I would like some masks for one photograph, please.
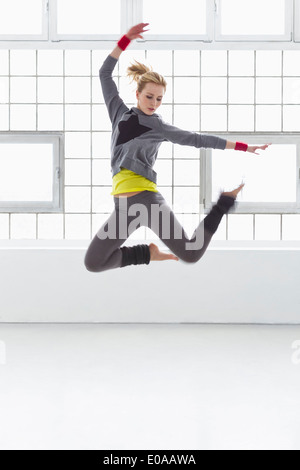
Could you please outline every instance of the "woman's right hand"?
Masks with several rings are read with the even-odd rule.
[[[132,27],[126,34],[127,37],[131,40],[138,38],[144,39],[141,33],[143,33],[150,30],[144,30],[144,27],[150,24],[148,23],[141,23],[137,25]]]

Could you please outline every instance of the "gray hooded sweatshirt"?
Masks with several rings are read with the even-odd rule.
[[[104,98],[112,125],[111,150],[111,168],[112,176],[115,176],[120,170],[121,166],[138,174],[157,184],[157,174],[153,169],[158,153],[159,148],[162,143],[167,141],[177,144],[191,146],[198,148],[213,148],[225,150],[227,140],[216,136],[201,134],[180,129],[163,121],[161,115],[155,113],[148,115],[136,107],[128,108],[119,95],[117,87],[112,77],[112,73],[118,61],[109,54],[99,71],[99,74]]]

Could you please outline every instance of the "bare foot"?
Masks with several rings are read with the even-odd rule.
[[[159,261],[168,260],[172,259],[178,261],[179,259],[178,257],[173,254],[168,254],[164,253],[159,250],[158,246],[153,243],[151,243],[149,244],[150,254],[150,261]]]
[[[245,185],[245,183],[244,183],[239,186],[239,187],[234,190],[230,192],[223,192],[222,195],[228,196],[234,198],[235,200],[238,194],[243,188]]]

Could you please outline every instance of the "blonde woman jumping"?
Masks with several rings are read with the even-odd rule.
[[[137,106],[129,109],[119,95],[112,73],[121,54],[133,39],[143,38],[144,29],[150,23],[141,23],[131,28],[118,42],[118,45],[105,60],[99,72],[104,99],[112,125],[111,152],[111,168],[113,180],[114,211],[93,238],[85,255],[85,267],[92,272],[98,272],[130,265],[147,264],[151,261],[174,260],[181,260],[188,263],[195,263],[203,256],[224,215],[228,213],[235,205],[237,196],[244,184],[230,192],[223,192],[216,203],[195,230],[191,239],[187,237],[186,233],[161,193],[156,188],[157,175],[153,168],[161,143],[167,141],[177,144],[191,146],[198,148],[232,149],[256,153],[257,149],[265,150],[269,144],[261,146],[251,146],[238,142],[231,142],[217,136],[200,134],[180,129],[163,121],[162,117],[156,112],[162,103],[167,85],[165,78],[137,61],[127,69],[127,75],[137,82],[136,98]],[[121,247],[134,230],[142,226],[150,227],[170,250],[172,254],[162,253],[154,243],[138,245],[131,247]],[[141,215],[136,218],[137,211]]]

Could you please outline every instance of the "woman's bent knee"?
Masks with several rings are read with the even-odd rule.
[[[84,264],[87,270],[90,272],[98,273],[99,272],[102,270],[102,266],[99,266],[99,264],[97,264],[96,265],[95,260],[90,259],[86,256],[84,260]]]
[[[184,255],[180,256],[181,260],[189,264],[194,264],[198,262],[202,257],[204,253],[205,252],[199,252],[195,250],[189,250],[184,253]]]

